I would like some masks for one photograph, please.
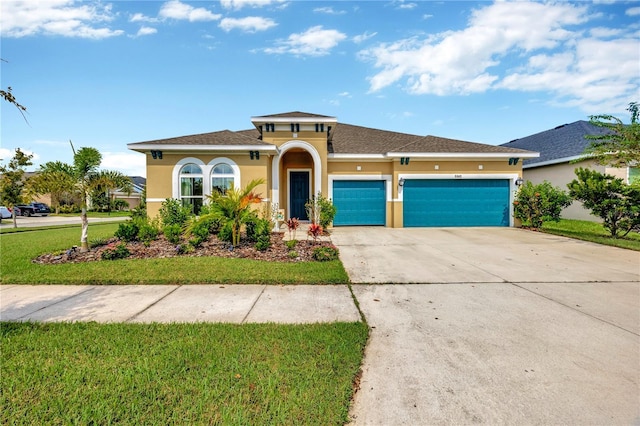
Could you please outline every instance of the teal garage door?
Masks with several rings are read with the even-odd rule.
[[[407,179],[404,184],[403,191],[403,222],[405,227],[454,227],[477,226],[509,226],[510,222],[509,185],[509,180],[503,179],[483,179],[477,180],[445,179],[417,180]]]
[[[334,226],[365,225],[380,225],[384,226],[386,223],[386,199],[385,180],[357,181],[338,180],[333,182],[333,203],[337,209],[334,221]]]

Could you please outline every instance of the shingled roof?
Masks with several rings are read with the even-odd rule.
[[[607,129],[596,126],[586,121],[581,120],[570,124],[565,124],[558,127],[512,141],[501,145],[503,147],[523,149],[540,152],[540,158],[524,159],[523,166],[533,167],[537,164],[543,164],[567,162],[578,157],[583,154],[584,150],[590,145],[591,141],[585,137],[588,135],[602,135],[610,133]]]
[[[330,154],[338,155],[342,154],[361,155],[381,155],[411,153],[439,153],[484,154],[532,154],[518,147],[497,146],[438,137],[417,135],[370,128],[343,123],[337,123],[330,131],[328,143],[328,150]],[[273,144],[265,142],[260,138],[260,132],[254,128],[235,132],[227,130],[128,144],[129,148],[135,150],[153,149],[152,147],[172,149],[181,146],[187,149],[195,149],[199,146],[206,147],[223,146],[227,147],[240,146],[262,146],[275,148]],[[286,118],[310,118],[335,120],[335,117],[299,112],[286,113],[257,117],[261,119]]]
[[[457,140],[428,135],[424,136],[374,129],[342,123],[339,123],[332,135],[333,154],[378,154],[401,153],[472,153],[490,154],[494,153],[507,154],[518,154],[531,153],[524,150]]]
[[[184,136],[127,144],[130,148],[135,150],[137,147],[145,145],[186,145],[195,146],[199,145],[204,146],[220,145],[229,146],[241,146],[252,145],[250,146],[260,145],[271,146],[272,144],[266,143],[257,138],[259,131],[255,131],[256,138],[248,131],[242,132],[235,132],[226,130],[221,131]]]

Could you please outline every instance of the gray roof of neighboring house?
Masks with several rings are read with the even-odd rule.
[[[394,153],[473,153],[490,154],[494,153],[514,155],[528,153],[524,150],[513,147],[497,146],[463,141],[433,136],[423,136],[377,129],[341,123],[337,123],[330,131],[328,145],[328,151],[332,154],[355,154],[370,155]],[[163,139],[154,141],[141,142],[128,144],[131,149],[147,145],[239,145],[260,145],[273,146],[260,139],[260,133],[256,128],[233,132],[228,130],[216,132]],[[290,112],[262,117],[294,118],[334,118],[321,115],[297,112]]]
[[[586,136],[589,135],[602,135],[610,133],[607,129],[596,126],[587,121],[580,120],[573,123],[562,125],[552,129],[518,139],[512,141],[501,145],[503,147],[516,148],[539,152],[541,157],[529,159],[525,159],[523,164],[526,166],[532,166],[539,163],[546,164],[557,162],[563,162],[581,155],[591,142]]]

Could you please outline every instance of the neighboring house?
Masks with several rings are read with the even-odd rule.
[[[585,150],[592,142],[585,136],[590,135],[599,135],[608,134],[608,130],[594,125],[587,121],[578,121],[573,123],[561,125],[552,129],[511,141],[500,146],[511,148],[516,148],[535,151],[540,153],[539,158],[529,158],[524,161],[523,170],[523,178],[535,184],[541,183],[546,180],[563,190],[568,191],[567,184],[577,177],[574,172],[577,167],[590,168],[622,178],[627,183],[640,176],[637,168],[617,168],[601,166],[590,160],[585,160],[573,163],[582,157]],[[563,211],[562,217],[566,218],[595,221],[601,221],[598,217],[591,215],[589,210],[585,209],[580,202],[574,201],[572,205]]]
[[[127,193],[119,189],[110,191],[109,194],[112,200],[120,199],[125,201],[129,204],[129,209],[133,209],[137,208],[140,204],[143,191],[146,184],[146,180],[144,177],[136,176],[128,176],[131,180],[133,185],[131,193]]]
[[[223,131],[128,144],[128,148],[145,154],[147,167],[147,210],[150,217],[157,215],[163,201],[168,198],[180,199],[197,212],[206,200],[206,196],[216,190],[224,191],[232,185],[243,187],[253,179],[262,178],[267,182],[257,188],[257,192],[283,210],[285,219],[295,217],[306,221],[305,202],[313,195],[319,193],[332,200],[337,209],[333,225],[378,225],[391,227],[430,226],[513,226],[513,198],[522,169],[522,159],[537,157],[537,153],[519,149],[474,143],[432,136],[421,136],[362,127],[338,122],[335,117],[299,112],[251,117],[254,129],[239,131]]]

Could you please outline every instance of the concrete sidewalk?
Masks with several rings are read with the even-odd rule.
[[[245,285],[126,285],[104,286],[48,285],[1,285],[0,290],[0,321],[41,321],[46,322],[79,321],[148,323],[153,322],[218,322],[241,323],[308,323],[362,320],[347,285],[316,286],[312,285],[289,286]]]

